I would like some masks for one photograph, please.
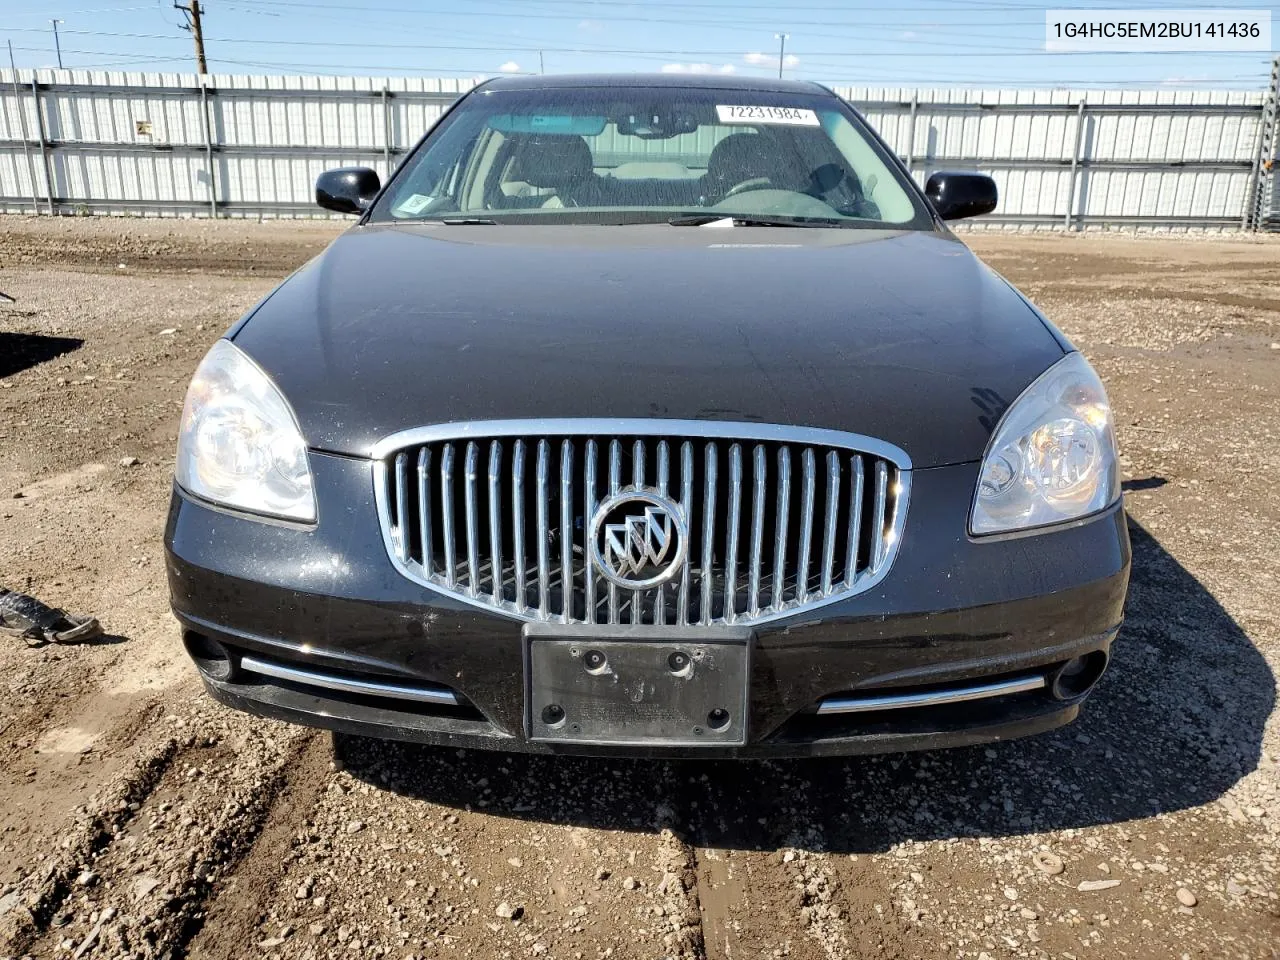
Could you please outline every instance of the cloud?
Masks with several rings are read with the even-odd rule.
[[[660,68],[662,73],[683,74],[731,74],[736,72],[736,67],[731,63],[725,63],[718,66],[708,63],[667,63]]]
[[[514,61],[507,61],[500,65],[498,69],[500,72],[507,73],[515,73],[520,72],[520,65]]]
[[[577,29],[581,31],[596,33],[601,32],[606,28],[602,22],[590,19],[582,19],[577,25]]]
[[[753,66],[777,68],[778,64],[778,56],[759,52],[750,52],[743,55],[744,62]],[[783,60],[783,67],[794,67],[799,65],[800,58],[792,54],[786,54]]]

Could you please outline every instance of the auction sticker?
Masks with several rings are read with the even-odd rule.
[[[820,121],[813,110],[791,107],[752,105],[716,105],[717,114],[721,123],[762,123],[809,126],[820,126]]]

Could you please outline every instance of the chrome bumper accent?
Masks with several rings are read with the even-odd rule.
[[[396,684],[360,680],[286,666],[244,655],[240,661],[240,668],[248,672],[301,685],[310,686],[354,694],[452,706],[459,705],[458,698],[452,691],[442,687],[414,687]]]
[[[932,706],[991,698],[1017,693],[1043,689],[1046,685],[1045,676],[1034,675],[974,686],[914,693],[878,696],[829,698],[820,702],[816,712],[821,715],[855,713]]]

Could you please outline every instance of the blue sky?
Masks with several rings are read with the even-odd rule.
[[[785,75],[831,83],[903,86],[1159,86],[1260,88],[1266,84],[1271,53],[1051,54],[1043,53],[1045,7],[1221,8],[1204,0],[1063,0],[1050,4],[1016,0],[621,0],[275,0],[204,0],[206,50],[213,73],[483,76],[499,72],[684,71],[777,75],[778,32],[787,32]],[[73,67],[189,72],[194,70],[191,37],[179,27],[185,20],[170,0],[0,0],[0,41],[11,40],[18,67],[56,65],[50,18],[59,18],[64,64]],[[1280,25],[1273,20],[1273,37],[1280,38]]]

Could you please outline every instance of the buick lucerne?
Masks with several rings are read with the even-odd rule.
[[[498,750],[644,756],[752,757],[857,753],[966,744],[1042,732],[1073,720],[1104,671],[1122,617],[1130,560],[1109,399],[1091,365],[1030,302],[971,253],[945,222],[994,210],[996,185],[976,172],[934,172],[923,189],[853,108],[823,87],[797,82],[662,76],[505,78],[483,83],[456,101],[385,181],[367,167],[324,172],[315,186],[318,204],[359,220],[227,331],[197,369],[183,411],[166,544],[172,602],[187,648],[212,696],[235,708],[348,733]]]

